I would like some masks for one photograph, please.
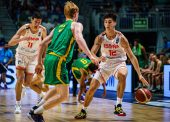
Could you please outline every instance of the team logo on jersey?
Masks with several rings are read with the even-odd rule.
[[[104,48],[114,48],[115,49],[120,47],[116,44],[104,44]]]
[[[41,32],[40,33],[39,31],[38,36],[41,36]]]
[[[119,38],[117,37],[115,42],[116,42],[117,45],[119,42]]]

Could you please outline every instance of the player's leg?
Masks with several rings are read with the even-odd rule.
[[[86,110],[89,105],[91,102],[93,98],[95,91],[99,88],[100,84],[101,83],[105,82],[105,79],[108,79],[109,75],[106,73],[105,72],[107,71],[102,70],[101,71],[97,71],[94,76],[91,82],[90,87],[86,94],[84,103],[83,108],[80,112],[81,113],[79,113],[74,117],[77,119],[82,119],[86,118],[87,113]]]
[[[122,106],[122,101],[124,93],[124,92],[126,85],[126,78],[128,71],[127,72],[127,67],[122,65],[121,67],[121,65],[117,67],[120,67],[115,70],[117,70],[114,76],[118,79],[117,92],[117,101],[115,106],[115,110],[114,114],[118,115],[119,116],[126,116],[126,113],[123,111]]]
[[[15,86],[16,100],[15,112],[13,112],[17,114],[21,113],[21,97],[22,89],[22,85],[25,79],[25,75],[24,70],[18,70],[17,68],[16,73],[17,77],[17,81]]]
[[[4,83],[4,89],[5,89],[9,88],[7,87],[6,78],[6,72],[5,72],[1,74],[3,85]]]
[[[38,94],[41,94],[42,93],[43,85],[42,77],[44,77],[40,74],[41,75],[35,74],[34,75],[32,81],[30,83],[30,88]]]

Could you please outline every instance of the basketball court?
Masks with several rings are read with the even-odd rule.
[[[69,100],[57,107],[48,111],[45,111],[44,116],[46,122],[74,122],[72,121],[79,122],[112,122],[110,121],[122,122],[126,121],[133,122],[169,122],[170,118],[170,108],[162,107],[157,107],[148,105],[144,105],[133,103],[123,102],[123,107],[128,116],[125,117],[120,117],[116,116],[113,114],[115,101],[101,98],[94,98],[93,102],[92,103],[88,109],[88,115],[86,119],[84,120],[78,120],[74,119],[74,116],[79,112],[81,108],[81,104],[77,103],[76,98],[77,97],[72,97],[72,95],[70,95]],[[15,98],[15,93],[14,89],[10,89],[6,90],[0,90],[0,108],[1,106],[0,113],[0,122],[32,122],[27,118],[27,114],[31,107],[36,103],[38,98],[35,93],[31,90],[27,89],[27,93],[23,99],[22,106],[22,113],[20,114],[14,114]]]

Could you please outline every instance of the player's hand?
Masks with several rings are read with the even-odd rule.
[[[90,56],[90,60],[93,61],[91,62],[98,66],[99,64],[99,59],[98,59],[93,56],[91,58]]]
[[[35,70],[35,71],[37,74],[41,74],[41,73],[43,69],[43,65],[41,64],[37,64]]]
[[[100,59],[100,61],[105,62],[106,61],[106,57],[102,56],[98,59]]]
[[[141,74],[139,77],[139,79],[142,83],[144,86],[149,86],[149,84]]]
[[[106,91],[105,89],[102,95],[103,98],[106,97]]]

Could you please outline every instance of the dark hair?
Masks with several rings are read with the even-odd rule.
[[[117,15],[113,13],[109,13],[104,16],[104,20],[108,18],[110,18],[114,21],[116,22],[117,16]]]
[[[98,68],[98,66],[93,63],[90,63],[88,66],[88,68],[91,72],[95,73],[95,72]]]
[[[32,19],[37,18],[38,19],[42,19],[42,17],[40,13],[41,12],[35,11],[32,15]]]

